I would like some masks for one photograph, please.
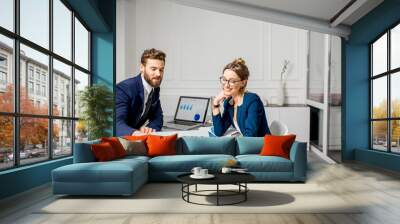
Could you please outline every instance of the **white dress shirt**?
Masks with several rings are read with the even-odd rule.
[[[148,98],[149,95],[152,90],[154,90],[154,88],[144,79],[144,75],[142,74],[141,73],[141,77],[144,89],[144,95],[143,110],[141,116],[142,116],[145,110],[145,106],[147,102]]]

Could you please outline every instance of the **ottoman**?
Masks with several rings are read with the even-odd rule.
[[[148,178],[148,166],[147,159],[139,158],[130,158],[129,157],[119,160],[103,162],[76,163],[60,167],[52,171],[53,187],[53,193],[56,194],[81,195],[131,195],[137,191],[141,186],[147,182]]]

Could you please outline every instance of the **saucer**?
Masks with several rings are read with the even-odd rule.
[[[203,175],[196,175],[192,174],[191,176],[190,174],[190,178],[197,179],[210,179],[215,177],[215,176],[211,174]]]
[[[232,170],[232,172],[237,173],[246,174],[250,173],[246,170]]]

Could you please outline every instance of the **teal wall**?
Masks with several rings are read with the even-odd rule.
[[[98,2],[98,6],[99,10],[104,17],[105,22],[108,24],[108,32],[103,32],[93,31],[91,40],[92,46],[92,64],[91,68],[92,72],[92,83],[96,83],[103,84],[109,87],[113,94],[115,100],[115,84],[116,80],[115,69],[115,45],[116,24],[115,26],[116,18],[116,2],[114,1],[102,0]],[[109,128],[110,135],[115,135],[115,106],[114,109],[114,115],[112,119],[114,124]]]
[[[91,70],[93,74],[92,79],[92,83],[102,83],[108,86],[114,93],[115,73],[115,16],[116,4],[115,0],[66,0],[79,15],[92,32]],[[51,181],[51,171],[56,168],[62,166],[72,163],[72,157],[62,159],[54,160],[0,172],[0,199],[22,192],[47,183]],[[110,132],[113,132],[113,127],[110,127]]]
[[[93,83],[97,83],[104,84],[114,90],[115,77],[114,76],[114,64],[113,62],[114,58],[113,53],[114,49],[113,44],[113,33],[93,33],[91,40],[92,40],[92,71],[93,75],[92,79]]]
[[[395,170],[399,170],[400,157],[395,155],[369,150],[370,135],[369,108],[370,103],[369,92],[369,44],[381,34],[394,24],[400,22],[400,0],[386,0],[351,27],[351,35],[348,41],[344,43],[345,55],[344,59],[345,69],[344,114],[345,130],[343,131],[344,137],[343,159],[348,160],[355,160],[388,169]]]
[[[0,194],[0,199],[22,192],[41,185],[48,183],[51,179],[51,171],[56,168],[62,166],[67,165],[72,163],[72,157],[57,160],[49,161],[43,163],[26,166],[10,170],[0,172],[0,183],[1,187]]]

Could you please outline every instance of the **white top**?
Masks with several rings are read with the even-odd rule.
[[[234,108],[233,125],[237,131],[241,134],[242,134],[242,133],[237,122],[237,108],[243,104],[243,98],[244,98],[242,94],[240,97],[239,95],[238,101],[238,105],[235,107]],[[229,103],[232,105],[234,105],[233,99],[233,97]]]
[[[233,122],[235,129],[240,132],[241,135],[242,133],[237,122],[237,115],[236,117],[237,113],[237,107],[234,108],[234,113]]]
[[[242,133],[240,129],[236,120],[235,118],[233,121],[234,123],[234,127],[235,125],[236,130],[240,132],[241,135]]]

